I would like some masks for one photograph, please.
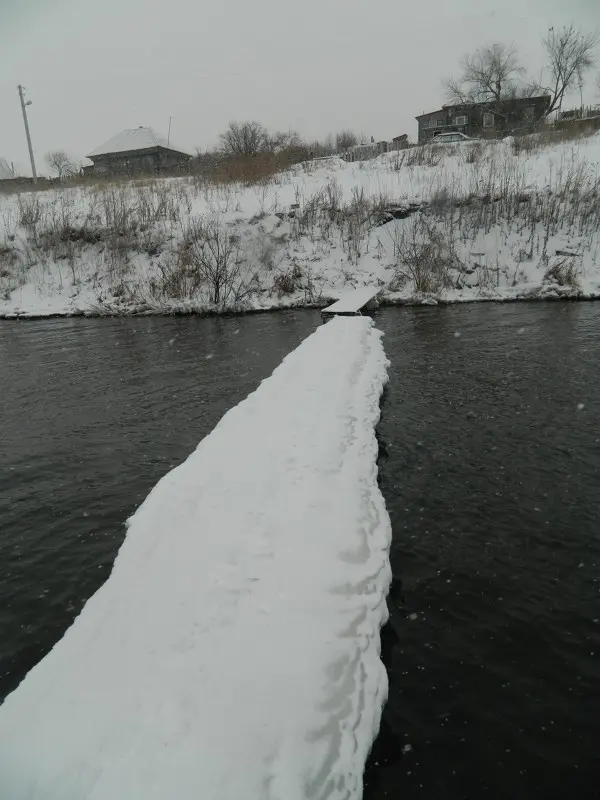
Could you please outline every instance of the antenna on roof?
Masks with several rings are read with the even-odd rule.
[[[167,144],[169,147],[170,141],[171,123],[172,118],[170,115],[169,119],[168,132]]]

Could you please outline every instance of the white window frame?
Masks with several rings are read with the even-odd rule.
[[[457,126],[466,126],[468,123],[468,119],[467,115],[459,115],[454,118],[454,125]]]
[[[483,128],[492,128],[495,124],[495,120],[493,112],[483,112]]]

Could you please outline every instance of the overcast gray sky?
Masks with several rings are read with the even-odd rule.
[[[273,129],[293,128],[313,139],[346,126],[381,139],[407,132],[412,139],[416,134],[415,114],[438,107],[444,99],[440,80],[457,70],[461,55],[496,40],[516,45],[526,66],[539,77],[541,62],[540,40],[549,26],[573,22],[585,30],[600,28],[600,0],[371,0],[367,3],[354,0],[195,0],[0,0],[0,154],[27,173],[28,158],[16,86],[24,83],[31,101],[30,122],[36,157],[43,174],[43,153],[61,147],[79,159],[122,129],[148,124],[166,136],[169,116],[173,117],[171,141],[190,150],[212,146],[230,119],[256,119]],[[600,101],[590,82],[586,101]]]

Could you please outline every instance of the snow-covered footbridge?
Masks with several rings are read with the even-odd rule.
[[[388,683],[379,655],[380,627],[386,618],[386,594],[390,578],[389,560],[390,522],[377,483],[375,431],[387,366],[380,335],[367,317],[336,318],[306,339],[254,393],[227,414],[184,464],[165,475],[132,518],[111,575],[54,649],[36,666],[0,709],[0,797],[11,800],[350,800],[361,797],[363,765],[377,730]]]

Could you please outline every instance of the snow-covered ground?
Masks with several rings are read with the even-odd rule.
[[[420,302],[567,296],[600,297],[600,134],[547,146],[524,146],[511,140],[472,145],[423,147],[383,155],[373,161],[348,163],[336,158],[304,163],[253,186],[208,183],[190,178],[58,190],[0,197],[0,315],[28,314],[253,309],[324,303],[351,287],[378,285],[389,300]]]
[[[245,800],[358,800],[362,795],[362,768],[378,726],[388,683],[379,655],[379,629],[387,616],[386,595],[390,579],[388,552],[392,528],[377,483],[375,428],[387,364],[379,332],[364,318],[335,318],[304,341],[252,395],[229,412],[189,458],[160,481],[132,518],[109,580],[89,601],[64,637],[0,706],[0,788],[6,800]]]

